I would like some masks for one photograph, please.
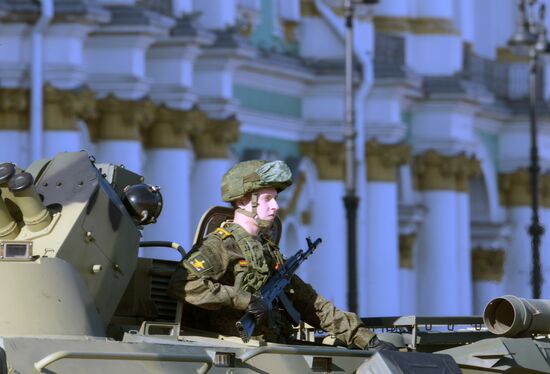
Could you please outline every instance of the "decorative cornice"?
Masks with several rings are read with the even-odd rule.
[[[29,117],[28,113],[29,109],[29,90],[20,88],[0,88],[0,130],[16,130],[23,131],[29,129]]]
[[[98,115],[96,119],[88,122],[90,135],[93,141],[110,140],[141,140],[141,131],[151,125],[155,116],[155,106],[151,101],[147,100],[132,101],[119,99],[109,94],[109,96],[97,102]]]
[[[239,139],[239,132],[240,122],[233,116],[225,119],[208,119],[205,123],[202,131],[192,134],[191,138],[196,156],[200,159],[226,159],[228,156],[229,146]]]
[[[195,133],[199,132],[204,126],[207,120],[206,115],[196,108],[186,111],[176,110],[161,106],[156,109],[155,122],[148,128],[144,129],[142,135],[145,148],[191,148],[190,136]]]
[[[310,143],[303,142],[299,144],[300,152],[312,159],[316,166],[318,176],[320,180],[344,180],[345,176],[345,143],[328,141],[324,136],[320,135],[316,140]]]
[[[503,276],[504,268],[505,250],[489,250],[480,248],[476,248],[471,251],[472,271],[472,278],[474,282],[485,281],[501,282]]]
[[[301,17],[321,17],[321,15],[316,6],[314,2],[314,0],[300,0],[300,5]]]
[[[517,206],[529,206],[531,202],[529,173],[527,169],[523,168],[510,173],[499,174],[499,189],[500,203],[501,205],[510,207]]]
[[[405,235],[399,235],[399,267],[405,269],[414,269],[413,258],[413,247],[416,240],[416,234],[409,234]]]
[[[396,182],[396,168],[401,165],[406,164],[411,162],[411,149],[409,145],[403,144],[381,144],[375,138],[366,143],[365,149],[365,153],[367,161],[367,180],[373,182],[373,181],[392,182]]]
[[[453,24],[452,20],[445,18],[421,17],[423,18],[397,17],[378,16],[373,18],[376,31],[385,33],[396,32],[409,32],[415,34],[434,34],[445,35],[458,34],[458,33]]]
[[[78,119],[90,120],[96,117],[96,103],[95,94],[89,90],[61,90],[47,84],[44,88],[44,127],[46,130],[63,131],[77,131],[76,124]]]
[[[435,150],[430,150],[416,157],[415,169],[419,190],[454,190],[460,192],[467,192],[469,179],[478,175],[481,173],[479,162],[475,157],[468,157],[463,153],[453,156],[449,156],[439,155]]]

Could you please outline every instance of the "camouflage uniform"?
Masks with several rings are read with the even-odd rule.
[[[252,293],[261,287],[282,261],[281,253],[274,244],[264,239],[263,243],[250,235],[237,224],[229,223],[224,226],[224,232],[220,230],[210,234],[199,248],[191,253],[174,274],[170,283],[170,293],[186,302],[184,324],[226,335],[238,335],[235,324],[244,314]],[[329,332],[347,344],[364,348],[373,335],[362,324],[357,315],[339,310],[332,303],[316,293],[310,285],[302,281],[298,276],[294,276],[291,283],[291,288],[286,290],[286,294],[300,313],[303,321],[315,327]],[[258,323],[254,332],[258,340],[286,343],[291,341],[292,326],[284,311],[274,306],[273,314],[274,328],[270,329],[267,325],[265,319]],[[253,250],[246,256],[240,248],[243,245],[250,246]],[[249,278],[249,282],[244,282],[245,278]]]
[[[251,298],[280,266],[284,260],[276,244],[261,234],[256,237],[251,235],[239,225],[228,221],[215,231],[207,236],[198,248],[194,248],[182,262],[171,278],[169,289],[171,295],[184,301],[184,325],[227,335],[239,336],[235,323],[244,315]],[[323,329],[350,346],[355,345],[364,349],[374,335],[364,327],[357,315],[339,310],[332,303],[321,296],[308,284],[302,281],[298,276],[294,276],[289,287],[284,291],[301,315],[301,320],[319,329]],[[266,185],[275,187],[280,191],[290,184],[290,172],[285,164],[270,165],[264,161],[247,161],[236,166],[227,173],[222,184],[222,196],[225,201],[232,201]],[[283,343],[291,343],[292,325],[284,310],[274,306],[272,313],[273,326],[268,327],[266,317],[258,322],[254,331],[255,337],[260,340]],[[257,178],[257,174],[262,175],[262,170],[274,170],[285,178],[277,180],[277,175],[268,175],[263,181]],[[257,172],[247,173],[251,170]]]

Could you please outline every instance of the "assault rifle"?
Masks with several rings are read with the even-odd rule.
[[[292,277],[296,272],[299,267],[315,250],[318,245],[322,242],[322,238],[317,238],[313,243],[309,237],[306,238],[308,249],[307,251],[300,250],[286,261],[281,267],[259,290],[259,297],[263,298],[271,308],[273,305],[274,301],[278,301],[279,305],[283,307],[294,324],[297,325],[300,321],[300,313],[294,307],[291,302],[287,297],[283,290],[290,282]],[[256,318],[249,311],[235,324],[240,336],[245,343],[249,341],[252,335],[256,325]],[[267,313],[268,323],[272,326],[271,313]]]

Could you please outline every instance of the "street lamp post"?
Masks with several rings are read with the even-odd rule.
[[[539,206],[539,179],[540,171],[537,138],[536,108],[537,92],[537,76],[539,55],[546,51],[547,44],[546,39],[548,34],[544,25],[545,11],[545,4],[539,5],[538,19],[534,15],[533,9],[538,0],[529,0],[529,4],[524,0],[519,0],[518,7],[520,17],[516,31],[509,41],[510,48],[523,55],[527,53],[529,57],[529,113],[530,135],[530,167],[529,165],[532,218],[528,231],[531,236],[532,260],[531,282],[533,298],[537,299],[541,298],[541,289],[543,281],[540,259],[540,246],[541,238],[544,233],[544,228],[540,223],[538,212]]]
[[[344,11],[346,31],[345,46],[345,129],[346,175],[345,183],[346,193],[343,198],[346,211],[347,233],[347,257],[348,279],[348,309],[353,312],[357,312],[357,269],[356,240],[357,212],[359,201],[356,191],[356,141],[357,133],[354,122],[355,122],[353,84],[353,14],[354,12],[352,0],[344,0]]]

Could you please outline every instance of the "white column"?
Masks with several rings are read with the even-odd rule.
[[[368,210],[366,228],[366,252],[359,262],[358,276],[360,281],[358,287],[361,291],[360,306],[361,315],[374,316],[387,316],[399,314],[398,235],[397,198],[397,188],[395,182],[368,182],[367,187],[367,206]],[[359,230],[358,241],[363,239],[362,230]]]
[[[98,162],[105,162],[118,164],[122,164],[127,169],[139,174],[142,174],[143,159],[144,155],[141,140],[141,136],[142,130],[148,127],[153,121],[155,117],[155,107],[150,101],[144,100],[139,101],[123,100],[117,99],[111,95],[106,98],[98,101],[97,105],[98,111],[98,118],[90,128],[90,132],[94,135],[91,137],[97,139],[96,153],[95,157]]]
[[[472,251],[472,277],[474,281],[473,304],[473,309],[472,313],[478,315],[482,314],[487,303],[492,299],[503,295],[502,282],[504,258],[504,251],[497,249],[489,249],[477,248]]]
[[[150,149],[146,151],[147,161],[144,169],[145,183],[159,186],[163,199],[163,208],[156,224],[146,226],[144,232],[144,239],[178,242],[187,251],[191,250],[192,238],[190,215],[190,184],[191,168],[193,156],[190,149]],[[157,258],[177,261],[181,260],[180,255],[174,249],[166,248],[142,248],[142,257]]]
[[[470,315],[472,311],[473,295],[471,271],[471,250],[470,227],[470,219],[469,194],[465,192],[460,191],[456,194],[457,204],[457,254],[458,256],[456,266],[459,270],[458,275],[459,294],[457,296],[459,300],[459,304],[458,315]]]
[[[122,164],[126,169],[139,174],[142,172],[142,152],[141,142],[134,140],[102,140],[97,143],[95,159],[99,162],[118,164]]]
[[[221,182],[223,175],[234,165],[228,160],[229,150],[229,146],[238,139],[239,133],[239,123],[234,117],[223,120],[207,120],[200,133],[196,134],[192,138],[196,158],[191,177],[191,225],[195,228],[203,214],[209,207],[219,205],[227,205],[222,201],[221,192]]]
[[[323,242],[308,261],[308,269],[307,279],[320,295],[334,302],[337,307],[348,310],[348,291],[347,223],[343,198],[345,194],[344,180],[345,176],[345,152],[343,143],[329,141],[320,135],[315,141],[300,144],[300,151],[314,162],[317,172],[317,180],[315,184],[313,201],[315,202],[311,207],[312,218],[311,223],[311,237],[321,237]],[[361,247],[361,242],[364,238],[364,229],[357,227],[357,248]],[[358,281],[356,299],[358,307],[362,290]],[[360,257],[360,253],[356,253],[356,263]],[[360,265],[355,265],[357,271]]]
[[[61,152],[74,152],[83,149],[81,142],[81,138],[79,133],[75,130],[68,130],[64,131],[44,131],[44,137],[43,158],[51,158],[57,154]]]
[[[366,207],[367,211],[366,218],[365,235],[360,235],[358,241],[367,243],[363,253],[359,253],[359,286],[361,296],[359,300],[361,315],[376,316],[383,316],[398,315],[400,310],[399,285],[399,249],[398,194],[396,180],[398,166],[406,163],[410,158],[410,149],[404,145],[383,144],[374,139],[365,144],[366,166]]]
[[[400,309],[397,315],[412,315],[416,313],[416,296],[417,292],[416,285],[417,280],[414,259],[414,254],[417,250],[416,239],[416,233],[410,233],[399,235],[399,292],[398,294],[400,302],[399,303]]]
[[[472,313],[475,315],[482,315],[488,302],[493,299],[504,295],[502,290],[502,286],[499,282],[491,281],[479,281],[475,283],[474,290],[474,305]]]
[[[426,315],[455,315],[459,310],[459,287],[458,283],[460,270],[457,265],[458,253],[457,240],[456,191],[441,190],[437,191],[424,191],[423,200],[426,210],[424,222],[420,230],[420,244],[417,258],[418,268],[418,313]]]
[[[531,238],[528,232],[531,221],[530,177],[527,168],[519,168],[513,172],[505,173],[499,175],[499,186],[500,200],[504,206],[510,231],[510,240],[505,257],[503,288],[504,293],[515,295],[519,297],[532,298],[531,272],[532,264]],[[517,146],[505,148],[508,153],[512,150],[516,150]]]
[[[196,227],[201,217],[209,207],[219,205],[227,205],[227,203],[223,202],[221,196],[221,181],[224,174],[233,166],[229,159],[197,159],[193,167],[191,179],[191,227]],[[195,235],[193,230],[192,235]]]
[[[508,218],[511,228],[511,239],[510,246],[506,254],[505,265],[505,277],[504,292],[508,294],[512,294],[519,297],[532,298],[532,287],[530,281],[531,263],[531,238],[528,233],[528,228],[531,222],[531,210],[529,206],[518,206],[508,208]]]
[[[317,203],[312,205],[312,228],[311,237],[320,237],[324,240],[308,261],[308,279],[310,283],[319,294],[335,303],[337,307],[348,310],[347,257],[346,220],[344,206],[342,199],[344,195],[344,188],[342,180],[322,180],[317,183],[316,192],[316,199]],[[361,230],[359,230],[358,241],[360,240]],[[358,294],[362,287],[358,286]]]
[[[411,315],[415,314],[416,308],[416,286],[417,278],[414,269],[401,268],[399,271],[399,288],[400,310],[398,315]]]
[[[93,92],[86,90],[67,90],[58,88],[49,84],[44,87],[44,122],[43,145],[43,157],[50,158],[61,152],[79,151],[85,148],[84,140],[78,124],[80,119],[89,120],[95,113],[95,108],[96,100]]]
[[[543,208],[539,212],[541,223],[545,229],[545,233],[542,237],[540,249],[541,259],[541,267],[544,279],[544,281],[541,292],[541,297],[544,299],[550,299],[550,210],[548,207],[548,203],[543,203]]]
[[[22,131],[6,130],[0,130],[0,163],[7,162],[11,162],[23,168],[29,165],[31,161],[28,160],[27,151],[28,153],[28,134]]]

